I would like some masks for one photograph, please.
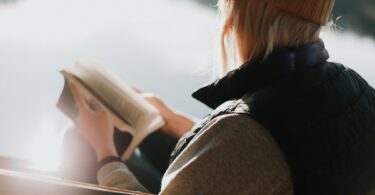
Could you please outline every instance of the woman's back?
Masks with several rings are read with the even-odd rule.
[[[240,108],[233,112],[246,113],[263,125],[271,132],[286,156],[292,172],[296,194],[362,194],[374,185],[375,177],[375,115],[375,91],[357,73],[339,64],[327,62],[328,55],[321,40],[296,49],[290,48],[277,51],[264,61],[252,61],[245,67],[231,73],[226,77],[196,92],[194,96],[213,107],[220,103],[235,98],[234,94],[241,95],[241,102],[236,106]],[[239,87],[237,82],[249,84]]]

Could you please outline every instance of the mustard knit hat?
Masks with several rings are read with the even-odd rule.
[[[285,12],[286,12],[292,15],[297,16],[309,21],[322,25],[326,25],[328,22],[332,12],[335,1],[336,0],[266,0],[269,4],[270,5],[278,8]]]

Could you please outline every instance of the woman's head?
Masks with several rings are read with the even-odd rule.
[[[274,48],[280,47],[301,45],[317,39],[320,31],[320,27],[327,24],[333,8],[334,0],[219,0],[218,4],[219,10],[223,18],[223,24],[221,37],[222,59],[224,72],[227,72],[229,62],[237,66],[253,58],[262,55],[265,57],[271,53]]]

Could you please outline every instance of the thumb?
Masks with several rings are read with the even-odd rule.
[[[75,101],[80,110],[83,109],[87,109],[88,107],[83,96],[82,95],[79,89],[78,88],[76,81],[70,80],[69,83],[70,88],[73,95]]]

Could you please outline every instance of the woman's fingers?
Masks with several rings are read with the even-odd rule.
[[[71,90],[75,101],[80,110],[83,109],[87,109],[87,105],[84,98],[81,94],[75,81],[71,80],[69,83],[70,87]]]
[[[76,81],[71,80],[70,83],[70,87],[74,98],[79,110],[83,110],[88,111],[95,113],[104,112],[106,111],[103,105],[95,98],[94,97],[89,100],[86,100],[84,96],[81,93],[76,82]]]

